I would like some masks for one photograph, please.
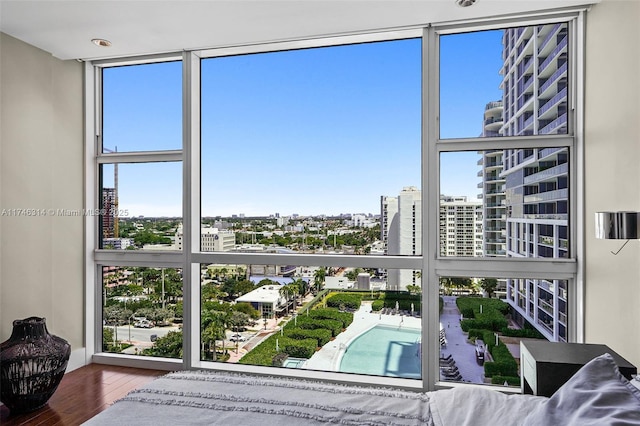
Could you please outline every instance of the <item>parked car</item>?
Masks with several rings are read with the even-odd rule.
[[[233,334],[230,338],[231,341],[236,342],[243,342],[247,340],[245,337],[240,334],[236,334]]]
[[[134,323],[134,327],[139,328],[151,328],[154,326],[153,322],[150,321],[146,319],[143,319],[139,320]]]
[[[476,356],[476,360],[479,365],[483,365],[485,358],[486,345],[484,344],[483,340],[477,338],[476,343],[475,352]]]

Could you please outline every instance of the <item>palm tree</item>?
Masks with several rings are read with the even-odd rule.
[[[319,267],[314,273],[314,285],[316,289],[316,292],[319,292],[324,284],[325,279],[327,272],[325,267]]]
[[[289,285],[283,285],[279,290],[279,294],[286,300],[287,312],[287,316],[289,313],[289,302],[292,296],[296,290],[294,289],[294,285],[292,284],[287,284]]]

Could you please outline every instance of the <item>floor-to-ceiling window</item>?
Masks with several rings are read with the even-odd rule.
[[[562,15],[543,21],[515,19],[513,23],[470,26],[435,26],[400,31],[187,52],[177,62],[170,59],[96,63],[96,154],[94,164],[98,185],[92,196],[103,213],[95,222],[96,316],[101,322],[101,359],[182,359],[187,366],[393,384],[430,388],[439,380],[518,385],[517,344],[521,337],[566,341],[579,340],[576,204],[579,146],[575,133],[581,108],[574,93],[577,79],[576,16]]]

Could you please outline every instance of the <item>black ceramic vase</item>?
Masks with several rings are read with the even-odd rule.
[[[10,410],[12,414],[32,411],[44,406],[55,391],[65,372],[70,355],[70,346],[67,341],[48,332],[45,318],[30,317],[25,319],[14,321],[11,337],[6,341],[0,344],[0,399]]]

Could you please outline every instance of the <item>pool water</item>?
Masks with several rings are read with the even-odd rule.
[[[302,368],[303,364],[308,360],[304,358],[298,358],[288,357],[283,364],[283,367],[288,368]]]
[[[370,329],[353,340],[346,349],[340,363],[339,371],[343,372],[417,379],[421,379],[420,340],[420,329],[391,327],[378,325]]]

